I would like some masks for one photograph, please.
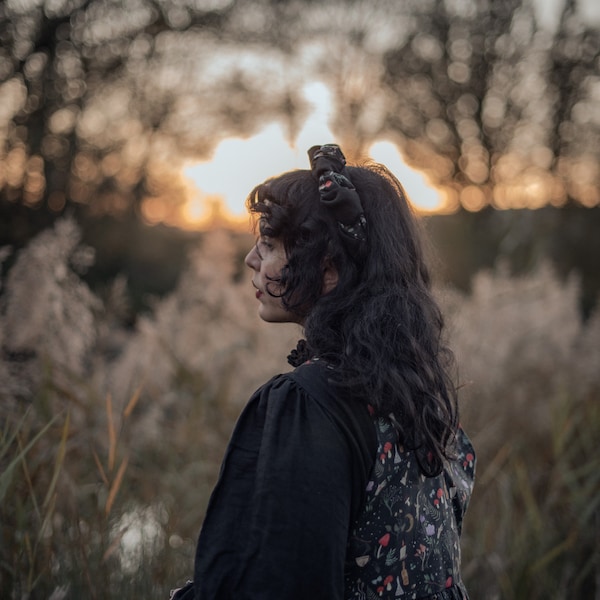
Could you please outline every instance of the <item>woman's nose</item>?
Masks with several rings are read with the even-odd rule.
[[[250,268],[257,271],[260,269],[260,261],[257,254],[256,248],[257,247],[253,246],[246,256],[244,260],[245,264]]]

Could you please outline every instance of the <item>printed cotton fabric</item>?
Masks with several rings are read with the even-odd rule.
[[[426,477],[421,474],[414,452],[405,449],[398,443],[396,431],[388,419],[376,418],[375,423],[378,439],[377,455],[367,487],[367,499],[350,537],[346,569],[346,599],[394,599],[411,600],[425,598],[440,600],[464,600],[468,596],[460,579],[460,535],[463,517],[473,488],[475,457],[472,445],[463,431],[459,429],[455,460],[446,464],[443,472],[438,477]]]

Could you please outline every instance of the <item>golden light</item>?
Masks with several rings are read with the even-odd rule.
[[[197,223],[203,221],[207,216],[206,205],[207,203],[203,201],[203,199],[199,197],[196,197],[191,200],[187,202],[184,208],[184,218],[191,223]]]
[[[245,200],[250,190],[265,179],[293,169],[308,169],[307,150],[311,145],[336,141],[329,127],[332,108],[331,94],[324,84],[315,82],[304,87],[304,96],[312,106],[312,111],[293,143],[287,137],[281,124],[273,123],[254,136],[246,139],[230,138],[223,140],[216,148],[210,161],[185,165],[183,175],[192,191],[180,214],[184,226],[201,228],[213,224],[217,215],[221,221],[225,218],[233,223],[247,223]],[[423,174],[406,166],[396,146],[390,142],[380,141],[370,147],[369,154],[373,159],[386,165],[402,182],[413,205],[420,211],[437,211],[445,205],[439,191],[432,187]]]
[[[267,178],[285,171],[303,166],[304,158],[299,156],[286,139],[282,127],[278,124],[274,123],[255,136],[246,139],[230,138],[223,141],[218,145],[210,162],[192,164],[185,167],[183,173],[186,179],[190,181],[193,192],[182,212],[184,219],[191,214],[198,216],[210,213],[215,207],[206,206],[202,209],[202,205],[216,203],[216,197],[220,198],[223,212],[233,220],[246,219],[245,200],[248,194],[253,187]]]
[[[385,165],[399,180],[402,184],[412,205],[420,212],[436,212],[441,210],[447,205],[441,191],[435,188],[427,179],[425,174],[406,165],[396,145],[388,141],[381,141],[373,144],[369,150],[369,155],[376,161]]]
[[[462,206],[467,210],[471,212],[476,212],[484,208],[486,204],[486,198],[484,193],[481,188],[473,185],[468,185],[460,193],[460,201]]]

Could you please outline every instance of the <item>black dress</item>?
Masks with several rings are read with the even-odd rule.
[[[254,393],[239,419],[226,452],[219,477],[211,496],[197,546],[193,583],[176,593],[175,598],[189,600],[290,600],[408,598],[466,599],[458,570],[460,525],[472,487],[474,460],[472,448],[465,435],[459,437],[458,460],[437,478],[422,477],[413,456],[394,442],[395,431],[386,419],[372,417],[368,405],[344,399],[328,381],[328,368],[318,361],[310,361],[289,373],[275,377]]]

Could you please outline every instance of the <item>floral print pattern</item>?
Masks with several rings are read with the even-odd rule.
[[[364,507],[353,528],[348,545],[345,586],[347,599],[366,600],[394,599],[411,600],[426,598],[438,600],[466,600],[467,594],[460,578],[460,537],[462,522],[473,488],[475,465],[475,454],[470,441],[463,431],[459,429],[454,460],[446,464],[442,473],[435,477],[426,477],[420,471],[415,454],[398,443],[398,434],[389,419],[375,418],[378,443],[377,455],[367,486]]]

